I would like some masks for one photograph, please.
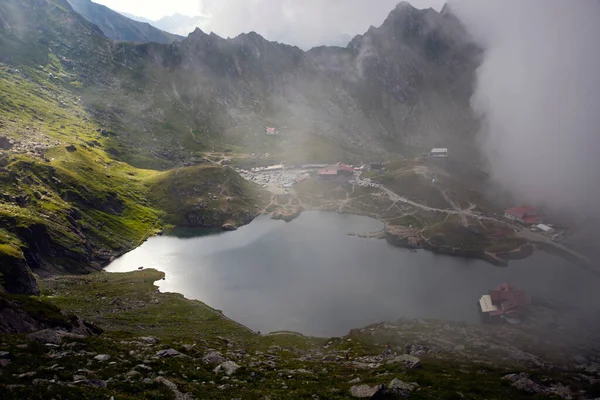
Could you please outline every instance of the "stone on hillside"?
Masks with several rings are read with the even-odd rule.
[[[69,332],[58,330],[47,329],[39,331],[27,335],[27,339],[36,341],[40,342],[44,344],[53,344],[60,345],[64,339],[84,339],[87,337],[84,335],[76,334]]]
[[[75,145],[71,144],[72,145],[69,145],[65,147],[68,152],[75,152],[77,149]]]
[[[405,382],[398,379],[394,378],[387,387],[382,387],[372,399],[383,398],[409,398],[412,391],[414,391],[417,385],[415,384]]]
[[[80,375],[74,375],[73,377],[73,381],[75,382],[80,381],[87,379],[86,376]]]
[[[410,369],[419,368],[422,366],[421,361],[419,358],[409,355],[403,354],[405,355],[400,355],[393,358],[387,361],[387,364],[391,364],[400,363],[404,364],[406,367]]]
[[[107,361],[112,357],[109,355],[105,354],[101,354],[94,357],[94,359],[98,361],[103,362]]]
[[[85,382],[86,385],[93,387],[102,388],[106,388],[107,386],[107,382],[103,380],[95,379],[87,379]]]
[[[10,353],[6,351],[1,351],[0,354],[0,359],[9,359],[10,357]]]
[[[172,382],[168,380],[161,376],[160,376],[155,379],[155,382],[160,383],[166,386],[172,391],[175,398],[175,400],[193,400],[193,396],[190,394],[184,394],[178,390],[177,386]]]
[[[138,338],[143,342],[152,345],[158,344],[160,340],[154,337],[149,337],[149,336],[147,337],[142,337]]]
[[[518,374],[511,374],[505,375],[502,379],[512,382],[510,385],[522,391],[529,393],[536,394],[543,393],[547,392],[546,388],[541,386],[530,379],[528,373],[522,373]]]
[[[354,384],[356,383],[360,383],[361,379],[358,377],[356,378],[355,378],[349,381],[348,383]]]
[[[377,392],[380,390],[381,386],[377,385],[378,386],[358,385],[356,386],[352,386],[350,389],[350,393],[353,397],[364,398],[371,398]]]
[[[160,358],[182,357],[185,356],[181,353],[171,348],[169,349],[161,350],[156,353],[156,356]]]
[[[204,363],[209,364],[216,365],[221,364],[228,360],[219,352],[215,351],[212,351],[206,354],[205,354],[202,360]]]
[[[221,225],[221,229],[224,231],[236,231],[237,229],[237,227],[232,224],[228,223]]]
[[[38,373],[34,371],[30,372],[29,372],[21,374],[17,377],[20,379],[29,378],[34,376]]]
[[[228,376],[231,376],[241,367],[234,362],[232,361],[226,361],[221,364],[214,369],[214,373],[218,373],[223,372]]]
[[[141,375],[141,373],[135,370],[131,370],[125,374],[125,377],[128,379],[138,379]]]
[[[10,360],[4,359],[0,359],[0,367],[5,367],[9,365],[10,364]]]

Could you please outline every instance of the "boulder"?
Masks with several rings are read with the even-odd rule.
[[[350,392],[351,396],[359,398],[370,398],[374,396],[381,388],[381,386],[377,385],[378,386],[360,385],[355,385],[350,388]]]
[[[526,373],[521,373],[517,374],[511,374],[505,375],[502,379],[512,382],[510,385],[522,391],[533,394],[537,394],[546,393],[547,389],[538,384],[529,378],[529,375]]]
[[[226,223],[221,226],[221,229],[224,231],[236,231],[237,229],[237,227],[230,223]]]
[[[226,361],[221,364],[214,369],[214,373],[218,373],[222,372],[229,376],[233,375],[239,368],[241,368],[239,365],[232,361]]]
[[[184,394],[178,390],[177,385],[161,376],[160,376],[155,379],[155,382],[159,383],[164,385],[171,390],[175,398],[175,400],[192,400],[194,399],[192,395],[190,394]]]
[[[68,152],[73,152],[77,151],[77,149],[75,145],[71,144],[72,145],[69,145],[65,147]]]
[[[138,379],[141,375],[141,373],[135,370],[132,370],[128,372],[124,375],[128,379],[134,380],[132,379]]]
[[[161,350],[156,353],[156,356],[160,358],[182,357],[185,356],[181,353],[171,348],[169,349]]]
[[[372,399],[376,400],[379,399],[400,399],[409,398],[411,394],[415,389],[418,385],[415,383],[408,383],[395,378],[386,386],[382,385],[382,387],[373,395]]]
[[[387,364],[391,364],[400,363],[404,364],[406,367],[410,369],[419,368],[422,366],[421,361],[419,358],[410,355],[404,354],[405,355],[400,355],[393,358],[387,361]]]
[[[212,365],[216,365],[221,364],[228,360],[219,352],[215,351],[212,351],[206,354],[205,354],[202,360],[204,363]]]
[[[112,357],[109,355],[105,354],[101,354],[94,357],[94,359],[98,361],[103,362],[107,361]]]
[[[143,342],[152,345],[154,345],[159,343],[159,339],[158,339],[154,337],[140,337],[139,339]]]
[[[64,339],[84,339],[87,337],[85,335],[77,334],[60,330],[47,329],[39,331],[27,335],[27,339],[37,341],[44,344],[51,344],[60,345]]]
[[[10,357],[10,353],[6,351],[0,351],[0,359],[9,359]]]

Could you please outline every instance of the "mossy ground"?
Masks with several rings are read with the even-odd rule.
[[[385,347],[377,338],[352,335],[343,338],[321,339],[292,334],[259,335],[228,319],[219,312],[198,301],[190,301],[177,294],[159,293],[153,282],[165,276],[156,270],[143,270],[130,273],[96,273],[85,276],[64,276],[47,279],[42,284],[42,302],[58,306],[67,312],[79,315],[105,329],[104,335],[75,341],[74,352],[69,352],[57,359],[55,354],[68,349],[52,349],[29,341],[26,349],[17,348],[16,344],[26,342],[22,336],[4,336],[0,348],[11,351],[12,361],[0,376],[0,385],[25,384],[3,392],[7,398],[44,398],[60,396],[94,398],[140,398],[169,399],[174,397],[162,384],[139,382],[144,376],[152,379],[160,374],[175,383],[181,392],[189,392],[197,399],[259,399],[267,395],[274,399],[308,399],[316,395],[323,399],[344,399],[349,397],[350,379],[360,378],[361,384],[375,385],[388,382],[395,378],[419,384],[420,389],[410,397],[416,399],[512,399],[529,398],[500,379],[511,370],[509,366],[484,366],[464,360],[424,358],[422,369],[408,370],[400,364],[385,365],[372,369],[359,369],[351,362],[359,357],[379,355]],[[200,359],[210,349],[218,350],[243,367],[228,380],[212,372],[213,366],[205,365]],[[82,368],[89,377],[110,381],[106,390],[53,384],[30,385],[32,379],[53,379],[70,383]],[[189,356],[184,358],[153,359],[154,354],[162,348],[173,348]],[[152,370],[137,369],[142,375],[128,382],[123,375],[145,362]],[[141,336],[155,336],[162,341],[156,346],[142,346],[135,340]],[[113,365],[92,360],[95,354],[110,354]],[[35,377],[16,378],[20,374],[36,371]],[[224,383],[232,387],[216,389]]]

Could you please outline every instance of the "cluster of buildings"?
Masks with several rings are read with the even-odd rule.
[[[326,167],[318,170],[318,176],[324,178],[343,176],[349,177],[354,175],[355,170],[352,166],[340,163]]]
[[[505,210],[504,217],[509,220],[518,222],[522,224],[530,226],[532,231],[537,231],[552,237],[552,239],[557,239],[556,230],[555,228],[547,224],[542,223],[543,220],[535,208],[527,206],[523,206],[519,207],[516,207]]]

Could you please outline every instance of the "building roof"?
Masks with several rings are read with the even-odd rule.
[[[495,290],[490,290],[489,293],[492,303],[497,304],[501,304],[506,302],[513,303],[516,305],[526,305],[530,304],[530,298],[524,291],[517,289],[506,283],[499,285]]]
[[[275,131],[275,128],[271,127],[267,127],[266,130],[269,131]]]
[[[498,309],[499,308],[492,303],[490,295],[484,295],[480,297],[479,304],[482,312],[486,313],[489,312],[497,311]]]
[[[535,212],[535,208],[527,206],[522,206],[520,207],[516,207],[505,210],[506,213],[518,218],[522,219],[528,215],[526,214],[529,214]]]
[[[545,232],[549,232],[554,230],[553,228],[547,225],[543,224],[539,224],[535,226],[537,227],[537,228]]]
[[[338,167],[338,171],[354,172],[354,169],[346,165],[341,165],[343,166]]]
[[[430,151],[433,153],[447,153],[448,151],[448,149],[446,148],[434,148]]]
[[[321,169],[318,171],[318,175],[337,175],[338,173],[338,168],[336,167],[331,167],[327,168]]]

